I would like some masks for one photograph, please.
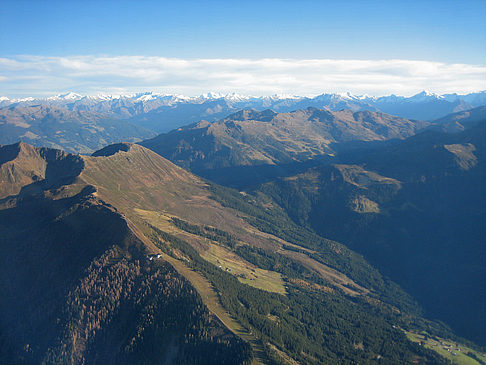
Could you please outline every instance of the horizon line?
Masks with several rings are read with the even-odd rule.
[[[423,94],[427,96],[437,96],[442,97],[451,95],[466,96],[473,94],[481,94],[486,93],[486,89],[465,93],[451,92],[453,93],[436,93],[423,89],[408,95],[402,95],[393,93],[377,95],[361,94],[356,94],[349,92],[339,92],[325,91],[320,93],[310,94],[296,94],[286,93],[264,94],[248,94],[236,92],[228,92],[208,91],[204,93],[191,95],[179,93],[165,93],[153,90],[149,90],[120,93],[104,93],[100,92],[90,93],[80,93],[69,91],[52,94],[47,96],[12,97],[5,95],[0,95],[0,102],[5,101],[23,102],[24,101],[38,101],[58,100],[73,94],[72,100],[80,100],[87,97],[106,97],[112,99],[140,97],[147,95],[152,95],[156,97],[176,97],[188,99],[206,98],[207,99],[225,99],[232,96],[251,99],[266,98],[295,99],[306,98],[313,99],[318,97],[327,95],[332,96],[348,96],[358,98],[367,98],[398,97],[409,98]],[[68,97],[63,100],[69,100]]]

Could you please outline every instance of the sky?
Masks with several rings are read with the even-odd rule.
[[[3,0],[0,4],[0,95],[9,97],[48,96],[71,91],[83,94],[118,94],[148,91],[197,95],[208,92],[237,93],[249,95],[270,95],[274,94],[315,95],[327,92],[347,92],[372,95],[410,95],[426,90],[438,93],[466,93],[486,90],[486,0],[356,1],[266,1],[145,1],[93,1]]]

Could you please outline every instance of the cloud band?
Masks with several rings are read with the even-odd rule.
[[[210,91],[226,93],[234,92],[255,95],[287,94],[304,95],[314,95],[326,92],[342,92],[349,91],[355,94],[384,95],[392,93],[408,96],[422,90],[427,90],[438,93],[467,93],[486,89],[486,67],[481,65],[454,64],[426,61],[404,60],[349,60],[315,59],[304,60],[271,58],[259,59],[185,59],[139,56],[102,57],[95,56],[52,57],[42,56],[18,56],[0,59],[0,78],[1,94],[12,97],[42,96],[71,91],[83,94],[140,92],[148,90],[169,93],[180,93],[188,95],[196,95]]]

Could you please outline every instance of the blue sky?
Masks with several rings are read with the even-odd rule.
[[[363,69],[365,74],[377,73],[377,87],[370,76],[358,85],[349,81],[360,74],[361,67],[323,69],[321,64],[316,68],[307,62],[302,70],[296,63],[278,71],[275,93],[316,93],[348,90],[357,93],[410,93],[425,88],[438,92],[449,92],[456,88],[459,93],[486,89],[486,1],[424,1],[176,1],[15,1],[3,0],[0,9],[0,94],[9,96],[46,95],[71,90],[82,93],[153,90],[194,94],[211,91],[270,94],[271,80],[260,86],[256,79],[271,75],[271,65],[258,69],[258,64],[227,62],[223,68],[226,73],[218,76],[214,67],[207,83],[202,76],[204,68],[201,64],[191,65],[196,60],[249,60],[254,62],[268,59],[302,61],[318,60],[343,61],[376,61],[376,67]],[[146,68],[156,71],[152,83],[126,75],[130,61],[134,61],[134,74],[141,75]],[[110,60],[115,71],[121,61],[120,74],[107,75],[105,67],[98,68],[100,59]],[[179,72],[168,66],[166,60],[186,61],[185,72]],[[441,86],[442,73],[457,72],[457,79]],[[414,62],[420,75],[410,69],[412,62],[402,70],[396,60]],[[312,85],[312,74],[317,72],[325,76]],[[426,76],[422,71],[428,69],[423,62],[434,72]],[[387,88],[385,79],[389,73],[392,77]],[[297,87],[300,78],[305,87]],[[453,66],[458,64],[465,65],[461,69]],[[197,75],[190,73],[195,67]]]

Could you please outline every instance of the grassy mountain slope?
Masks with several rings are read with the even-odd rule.
[[[152,363],[157,359],[162,363],[244,362],[250,358],[250,347],[220,324],[219,317],[230,330],[249,341],[259,363],[341,363],[372,362],[379,358],[386,362],[416,362],[441,363],[441,358],[408,340],[401,329],[419,328],[438,332],[448,330],[420,318],[420,310],[398,286],[383,277],[358,255],[336,242],[327,240],[295,225],[282,211],[265,201],[211,184],[178,167],[144,147],[127,144],[110,146],[89,157],[80,157],[46,149],[37,149],[22,144],[2,148],[2,169],[24,171],[24,178],[15,177],[17,188],[6,189],[1,201],[2,259],[1,283],[3,291],[0,341],[2,358],[30,361],[106,363],[108,354],[114,363]],[[70,170],[65,167],[51,170],[50,155],[54,162],[74,159],[76,168]],[[30,153],[37,170],[21,169]],[[159,254],[163,257],[149,259],[149,254]]]
[[[2,363],[50,363],[132,364],[155,363],[241,363],[250,360],[250,348],[228,330],[208,311],[191,285],[167,263],[161,260],[154,262],[147,260],[148,250],[114,207],[93,196],[94,189],[84,184],[72,185],[81,171],[75,164],[81,162],[81,158],[55,150],[37,149],[24,144],[8,146],[8,161],[1,165],[2,186],[11,185],[2,178],[7,175],[15,187],[2,191],[0,215],[0,283],[2,294],[0,301],[0,359]],[[72,163],[61,166],[68,159]],[[3,174],[6,170],[14,175]]]

